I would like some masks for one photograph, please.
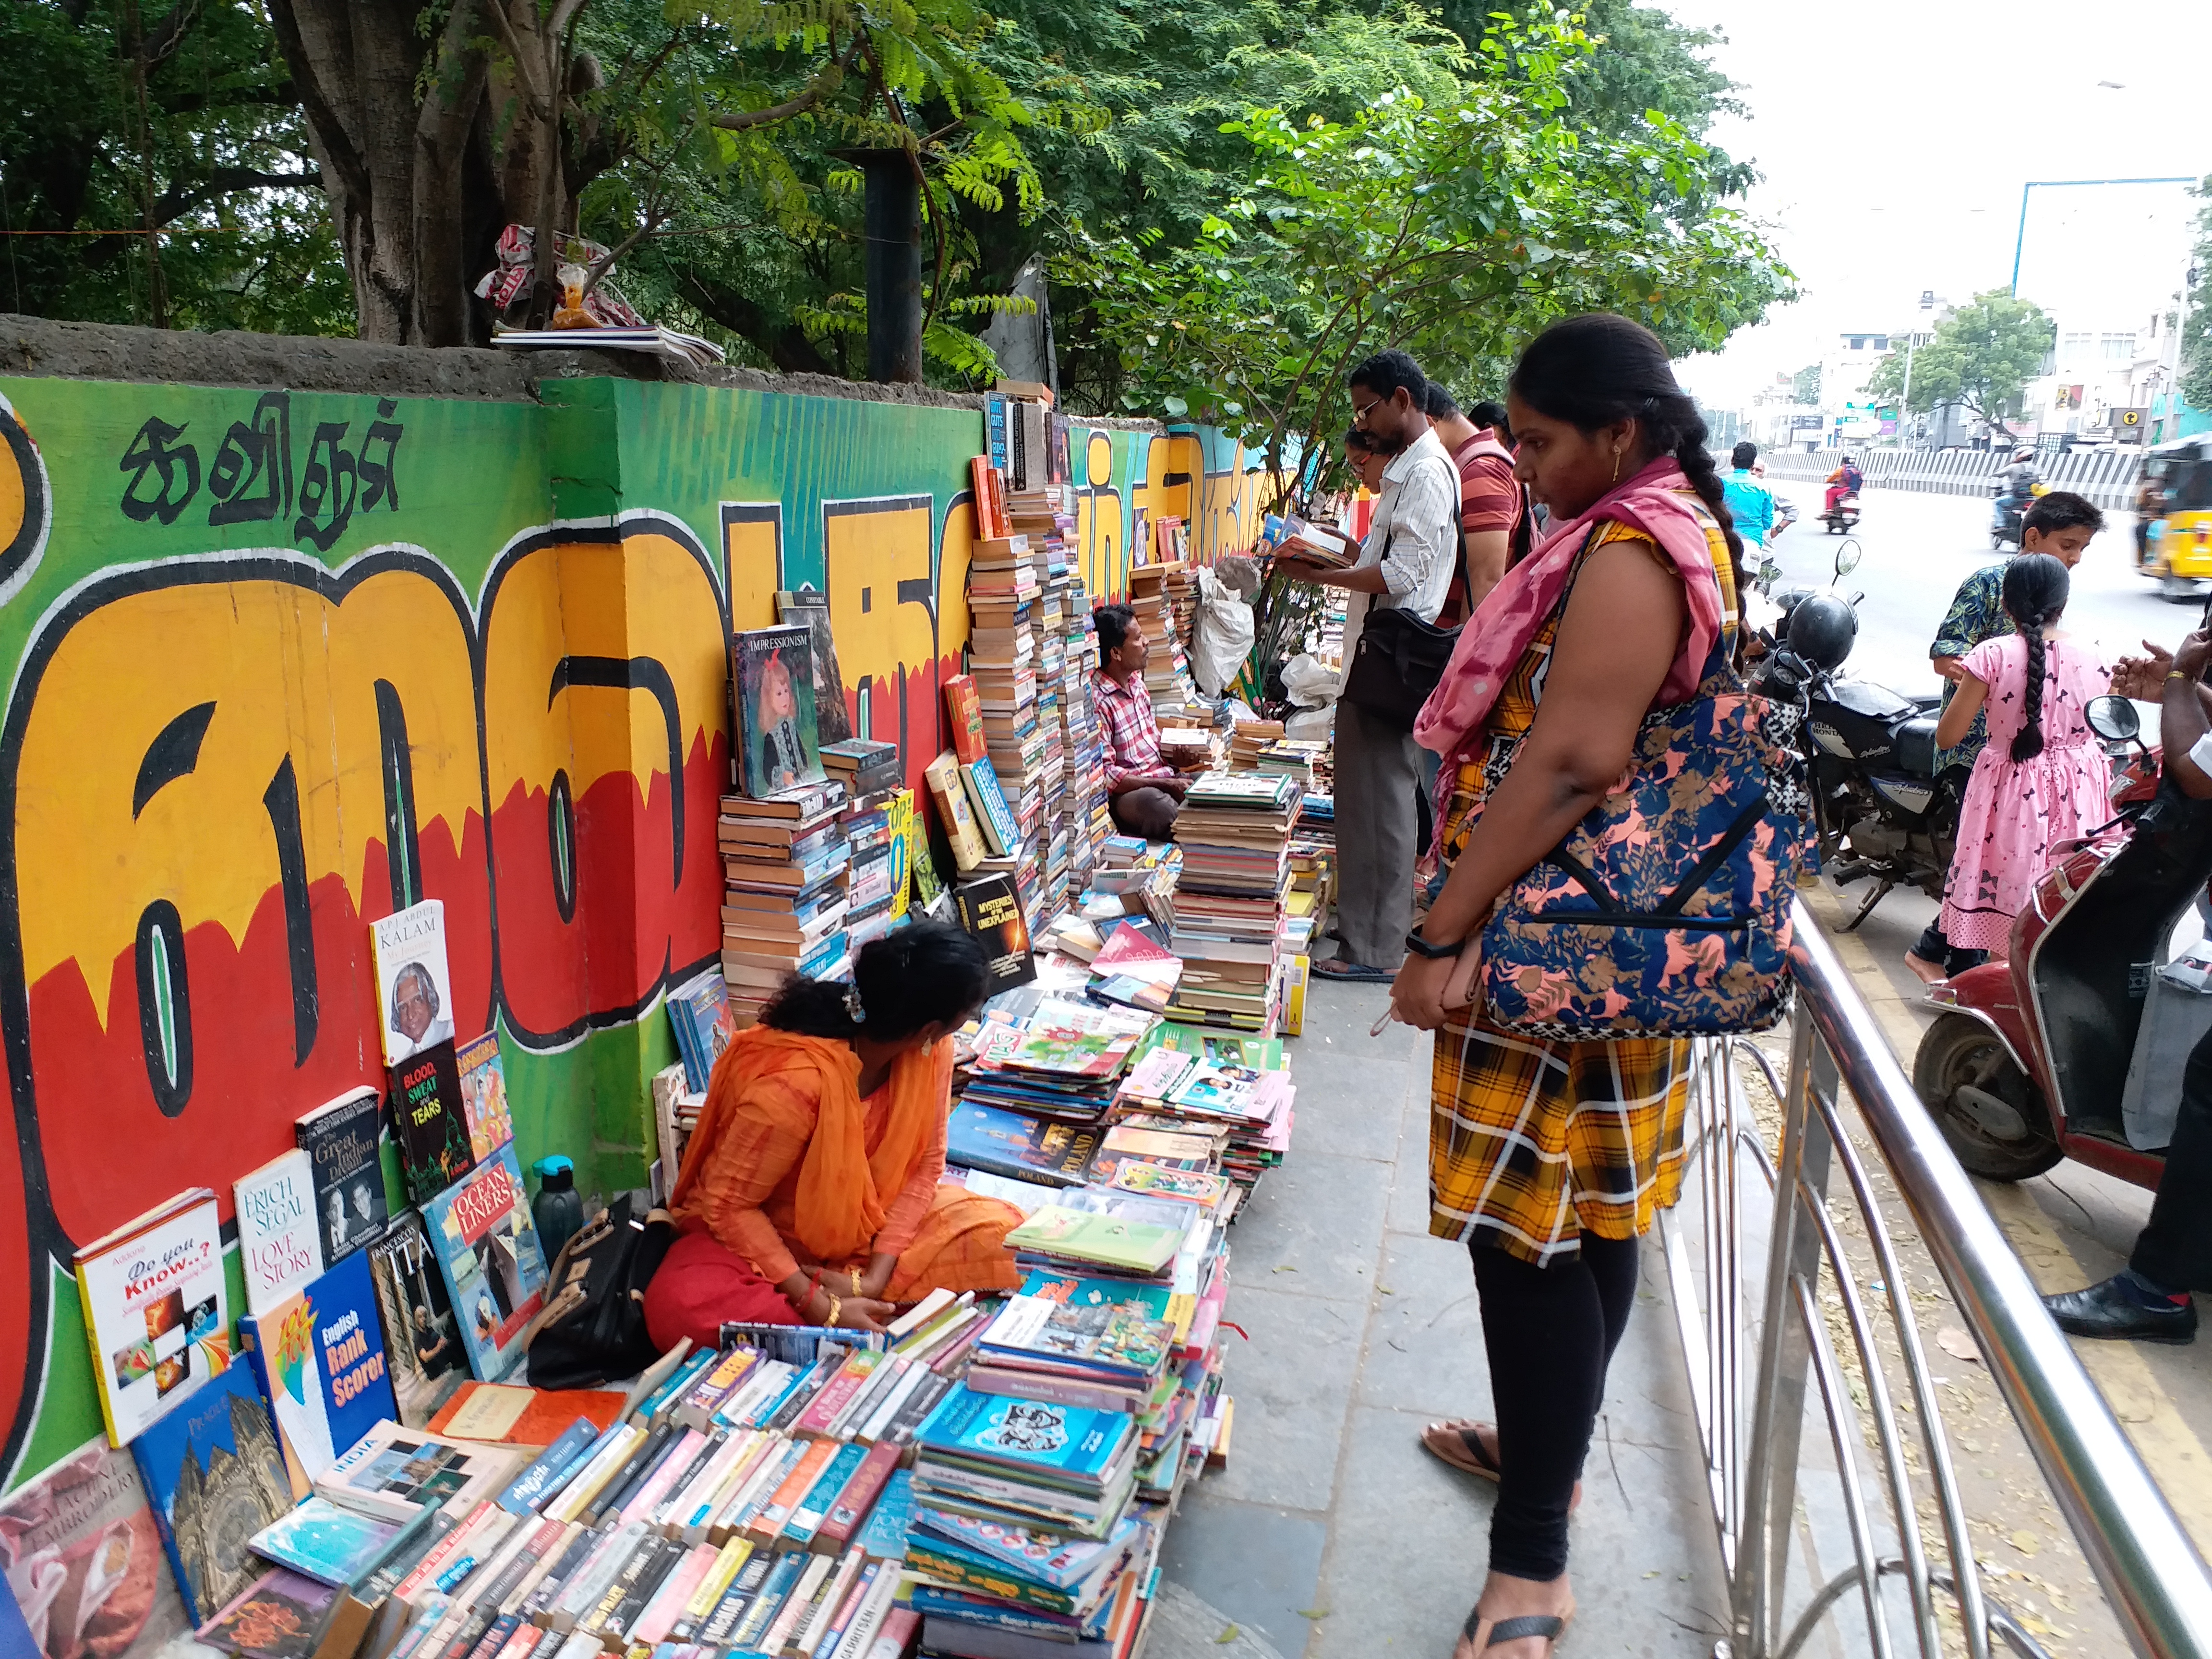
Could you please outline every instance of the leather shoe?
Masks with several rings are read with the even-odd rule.
[[[2043,1303],[2061,1330],[2084,1338],[2143,1340],[2175,1344],[2191,1343],[2198,1324],[2193,1298],[2158,1306],[2146,1306],[2133,1289],[2117,1276],[2083,1289],[2043,1297]]]

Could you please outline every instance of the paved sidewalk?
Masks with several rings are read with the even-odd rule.
[[[1230,1318],[1249,1339],[1230,1334],[1226,1377],[1237,1407],[1229,1465],[1188,1490],[1165,1543],[1164,1575],[1291,1659],[1405,1654],[1444,1659],[1482,1582],[1492,1488],[1439,1464],[1418,1446],[1420,1426],[1443,1416],[1489,1416],[1491,1395],[1471,1273],[1463,1249],[1426,1235],[1427,1037],[1397,1025],[1375,1040],[1366,1033],[1386,1001],[1384,988],[1315,983],[1309,995],[1306,1036],[1288,1044],[1298,1097],[1293,1150],[1234,1227]],[[1648,1245],[1639,1305],[1613,1366],[1573,1535],[1573,1572],[1580,1609],[1570,1650],[1577,1656],[1706,1656],[1724,1629],[1725,1596],[1656,1241]]]

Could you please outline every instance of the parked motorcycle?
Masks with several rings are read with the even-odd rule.
[[[1753,688],[1802,709],[1801,739],[1812,783],[1821,865],[1839,885],[1870,877],[1875,886],[1844,930],[1856,929],[1890,891],[1905,884],[1940,899],[1954,849],[1967,768],[1954,766],[1937,775],[1935,737],[1939,694],[1908,697],[1871,681],[1840,673],[1856,636],[1856,599],[1830,590],[1787,588],[1771,595],[1780,615],[1760,641],[1766,649],[1753,677]],[[1838,552],[1833,571],[1838,582],[1858,563],[1856,542],[1845,542]],[[1774,568],[1770,561],[1760,574],[1771,583]]]
[[[1932,986],[1929,998],[1946,1010],[1923,1038],[1913,1066],[1916,1089],[1965,1169],[1992,1180],[2024,1180],[2071,1158],[2141,1187],[2156,1188],[2179,1097],[2183,1057],[2212,1017],[2212,999],[2164,983],[2156,971],[2177,922],[2212,877],[2212,801],[2193,800],[2161,776],[2158,754],[2140,745],[2136,711],[2124,698],[2102,697],[2085,710],[2090,728],[2110,744],[2133,744],[2139,751],[2115,784],[2115,824],[2128,824],[2127,836],[2063,844],[2011,930],[2008,954]]]
[[[1846,491],[1838,497],[1833,506],[1825,507],[1820,517],[1828,534],[1846,534],[1856,527],[1860,516],[1858,494],[1855,491]]]

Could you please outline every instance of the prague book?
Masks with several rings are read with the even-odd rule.
[[[428,1047],[389,1068],[392,1124],[410,1196],[419,1205],[465,1176],[475,1165],[453,1042],[448,1038]]]
[[[293,1494],[306,1497],[313,1480],[376,1422],[392,1417],[396,1407],[369,1259],[357,1252],[295,1293],[277,1308],[241,1321],[241,1341],[272,1410]]]
[[[811,670],[811,641],[806,626],[791,626],[736,632],[732,636],[732,678],[741,726],[741,774],[745,794],[760,799],[825,781],[820,759],[815,688]]]
[[[378,1091],[364,1085],[297,1120],[295,1139],[312,1162],[316,1207],[325,1265],[333,1265],[380,1236],[389,1218],[380,1159],[381,1111]]]
[[[315,1208],[312,1158],[297,1147],[241,1178],[234,1185],[238,1237],[248,1312],[264,1316],[282,1304],[323,1271],[321,1237]]]
[[[480,1382],[500,1381],[522,1357],[525,1330],[542,1306],[547,1267],[532,1221],[519,1161],[511,1141],[458,1183],[422,1205],[424,1227],[446,1283],[471,1371]]]
[[[216,1200],[212,1191],[195,1188],[77,1251],[74,1266],[102,1415],[112,1443],[120,1448],[228,1365],[230,1327]]]
[[[188,1614],[196,1626],[205,1622],[248,1586],[262,1569],[240,1543],[292,1507],[292,1494],[269,1412],[247,1366],[228,1368],[191,1393],[179,1409],[147,1428],[131,1448]]]
[[[386,1065],[392,1066],[441,1042],[449,1042],[455,1036],[442,901],[428,898],[370,924],[381,1024],[380,1034]]]

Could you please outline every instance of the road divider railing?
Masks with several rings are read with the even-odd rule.
[[[1867,486],[1988,497],[1998,476],[2010,462],[2009,450],[1832,449],[1811,453],[1777,449],[1762,452],[1770,482],[1820,483],[1850,454],[1863,473]],[[2106,447],[2038,458],[2042,481],[2051,488],[2083,495],[2099,507],[2114,510],[2130,509],[2142,477],[2142,451],[2133,448]]]
[[[1793,963],[1798,989],[1785,1079],[1759,1046],[1741,1037],[1694,1043],[1684,1203],[1662,1218],[1662,1236],[1721,1555],[1729,1580],[1731,1632],[1714,1645],[1714,1659],[1795,1659],[1825,1626],[1838,1652],[1937,1659],[1948,1653],[2049,1659],[2032,1633],[1984,1585],[1908,1274],[1872,1170],[1844,1123],[1850,1102],[1907,1221],[1940,1273],[2135,1652],[2149,1659],[2212,1659],[2212,1576],[1929,1116],[1811,914],[1798,904]]]

